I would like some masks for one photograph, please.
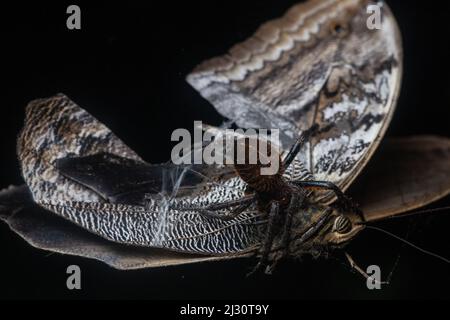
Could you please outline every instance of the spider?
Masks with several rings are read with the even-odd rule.
[[[294,215],[307,205],[308,192],[315,190],[327,190],[333,192],[337,199],[335,203],[337,207],[343,211],[355,213],[363,219],[362,213],[356,204],[342,192],[340,188],[331,182],[325,181],[296,180],[290,181],[282,175],[294,160],[304,144],[318,129],[318,125],[314,125],[309,129],[303,132],[292,146],[285,157],[281,160],[281,154],[277,153],[276,157],[280,164],[278,171],[272,175],[261,175],[261,168],[270,164],[263,165],[258,157],[256,164],[248,164],[248,152],[250,148],[249,140],[245,138],[246,161],[242,164],[234,164],[234,169],[239,176],[247,185],[244,196],[239,199],[217,203],[204,207],[186,207],[182,210],[195,210],[206,217],[214,219],[231,220],[238,216],[255,203],[262,217],[267,219],[267,227],[261,249],[259,261],[251,273],[256,271],[266,265],[266,273],[270,273],[274,266],[267,265],[275,238],[281,231],[282,257],[286,255],[291,237],[290,231]],[[339,218],[337,223],[344,233],[349,224],[344,215]],[[318,223],[308,233],[313,233],[321,227]],[[225,209],[231,209],[227,215],[216,212]]]

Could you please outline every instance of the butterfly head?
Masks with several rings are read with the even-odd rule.
[[[316,206],[312,205],[305,208],[294,219],[290,246],[290,252],[295,256],[300,256],[307,252],[314,254],[319,254],[325,250],[335,248],[341,248],[355,237],[364,227],[361,223],[362,219],[357,214],[349,213],[343,210],[332,208],[325,206]]]

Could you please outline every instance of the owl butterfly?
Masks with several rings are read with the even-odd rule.
[[[18,153],[25,185],[6,189],[0,192],[0,210],[2,219],[31,245],[47,250],[97,259],[119,269],[136,269],[251,256],[259,253],[267,233],[268,222],[262,219],[257,204],[251,203],[230,219],[210,218],[200,212],[205,208],[217,207],[217,215],[230,215],[231,207],[220,206],[246,197],[246,183],[235,171],[226,166],[212,165],[175,166],[171,164],[150,165],[129,148],[106,127],[64,95],[60,94],[50,98],[32,101],[27,107],[24,127],[18,139]],[[305,142],[282,175],[285,182],[317,180],[330,182],[345,191],[368,162],[381,140],[391,119],[399,92],[402,69],[401,39],[395,19],[386,4],[360,0],[320,1],[313,0],[293,6],[282,18],[265,23],[247,40],[232,47],[227,55],[203,62],[186,79],[224,116],[243,128],[280,128],[280,142],[285,154],[304,131],[314,126],[318,127]],[[336,197],[334,192],[308,192],[306,205],[298,206],[290,224],[291,234],[286,250],[287,255],[297,257],[303,254],[326,255],[334,249],[341,249],[370,223],[422,206],[447,195],[450,191],[450,139],[424,136],[387,141],[378,153],[370,171],[365,173],[364,187],[356,200],[361,204],[362,216],[334,208]],[[383,19],[379,30],[367,29],[367,5],[380,5]],[[276,235],[268,257],[276,261],[281,247],[281,236]]]

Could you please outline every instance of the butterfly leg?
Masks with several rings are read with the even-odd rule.
[[[362,268],[358,266],[350,255],[346,252],[344,252],[346,258],[351,268],[351,269],[355,270],[360,274],[367,280],[370,279],[374,282],[380,285],[388,285],[389,283],[389,281],[379,281],[373,278],[366,273]]]
[[[289,166],[296,157],[302,147],[305,143],[318,129],[318,125],[314,123],[310,128],[303,132],[291,148],[286,156],[283,161],[283,165],[282,168],[288,168]]]
[[[253,269],[248,275],[250,275],[257,271],[267,264],[268,259],[272,248],[273,242],[275,238],[276,232],[276,221],[279,216],[279,210],[280,206],[278,202],[274,201],[271,205],[267,226],[267,229],[264,241],[263,246],[261,257],[257,264]]]
[[[334,184],[330,182],[326,181],[308,181],[294,181],[293,183],[298,186],[305,189],[312,190],[330,190],[335,194],[337,198],[337,202],[341,209],[345,211],[349,211],[354,213],[361,217],[364,222],[364,216],[361,210],[357,204],[353,200],[343,193],[341,189]]]

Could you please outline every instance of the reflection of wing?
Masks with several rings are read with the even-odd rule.
[[[382,4],[382,30],[368,30],[366,23],[368,16],[366,8],[370,1],[362,0],[322,1],[312,0],[295,6],[282,18],[266,23],[249,39],[233,47],[227,55],[204,62],[187,77],[188,81],[226,117],[232,119],[243,128],[280,128],[283,148],[288,149],[298,134],[315,123],[320,124],[320,131],[300,153],[299,158],[311,171],[316,179],[332,181],[345,189],[357,175],[380,141],[392,116],[400,86],[402,59],[400,35],[394,18],[386,4]]]

